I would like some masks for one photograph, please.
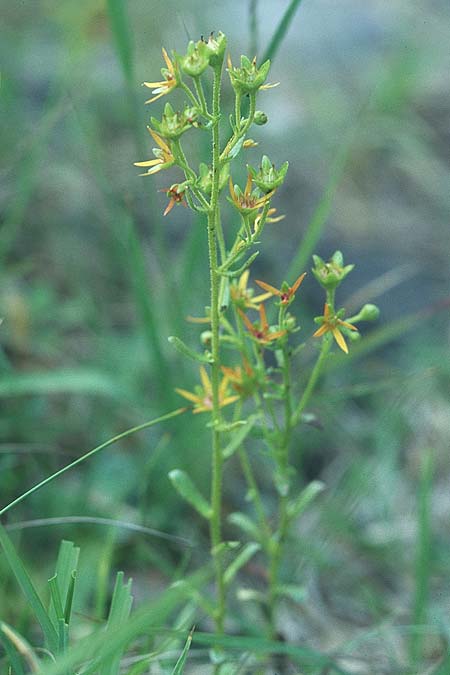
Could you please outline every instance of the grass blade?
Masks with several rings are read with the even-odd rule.
[[[184,671],[184,668],[189,650],[192,642],[192,638],[194,631],[194,627],[189,634],[182,652],[172,672],[172,675],[182,675]]]
[[[58,635],[48,614],[24,566],[3,526],[0,525],[0,543],[10,566],[34,614],[42,629],[49,648],[53,653],[57,653],[58,649]]]
[[[432,450],[424,454],[420,469],[420,481],[418,494],[417,533],[417,546],[415,566],[415,592],[412,624],[419,626],[425,624],[429,599],[429,589],[431,569],[431,498],[432,494],[434,465]],[[423,647],[423,635],[419,632],[412,636],[410,643],[410,658],[411,664],[417,664],[421,662]]]
[[[291,0],[291,1],[272,37],[262,59],[263,62],[268,59],[273,60],[280,47],[294,17],[296,11],[300,5],[302,0]]]
[[[175,417],[186,411],[186,408],[179,408],[158,418],[129,429],[101,444],[83,455],[77,459],[46,478],[25,492],[0,510],[0,516],[7,512],[16,505],[46,485],[72,468],[104,449],[112,445],[122,439],[159,423]]]

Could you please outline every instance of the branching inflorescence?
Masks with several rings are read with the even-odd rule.
[[[267,632],[272,638],[277,635],[277,606],[288,586],[282,575],[283,551],[292,525],[322,486],[318,481],[299,490],[299,482],[289,460],[293,430],[303,421],[303,414],[325,365],[334,340],[343,352],[348,353],[348,343],[360,338],[355,322],[377,319],[378,311],[374,305],[366,305],[356,316],[345,318],[345,310],[335,308],[336,289],[354,267],[345,264],[339,250],[326,262],[314,255],[313,274],[325,292],[324,314],[315,319],[318,328],[307,335],[321,340],[316,360],[302,386],[292,378],[292,362],[303,345],[294,343],[299,329],[293,307],[306,273],[302,269],[293,284],[284,281],[279,288],[259,279],[255,282],[265,293],[256,294],[248,284],[250,267],[258,254],[254,249],[260,242],[266,225],[280,220],[272,203],[287,174],[287,161],[277,170],[265,154],[258,169],[248,165],[245,187],[235,184],[230,170],[245,150],[258,144],[248,136],[252,127],[267,123],[266,114],[256,109],[257,93],[273,86],[267,83],[270,61],[261,64],[242,55],[239,66],[234,66],[228,56],[227,70],[234,97],[234,111],[229,117],[230,130],[224,142],[220,138],[224,116],[221,106],[222,73],[227,44],[225,36],[220,33],[190,44],[185,55],[163,53],[165,64],[161,81],[143,83],[153,91],[149,103],[177,91],[185,98],[184,105],[177,111],[167,102],[161,119],[151,118],[149,131],[157,146],[153,151],[154,159],[135,163],[147,169],[146,175],[177,167],[182,172],[181,180],[165,189],[169,200],[164,216],[180,203],[205,216],[209,253],[210,295],[207,316],[197,321],[209,324],[202,334],[204,353],[197,353],[176,337],[171,340],[183,352],[200,362],[200,384],[193,391],[177,389],[178,393],[192,404],[192,413],[207,413],[211,436],[211,491],[208,501],[196,489],[190,477],[178,470],[171,474],[172,482],[181,495],[209,521],[212,558],[215,566],[216,590],[213,602],[208,602],[219,635],[224,631],[227,612],[227,591],[238,570],[256,553],[265,561],[267,572],[267,592],[258,596],[267,622]],[[224,463],[235,453],[239,458],[253,508],[253,515],[234,514],[232,520],[250,540],[236,551],[223,539],[222,490]],[[262,497],[247,447],[255,437],[273,465],[273,482],[278,504],[276,513],[269,513]],[[183,135],[193,132],[210,136],[210,159],[196,170],[186,156],[182,144]],[[221,196],[226,191],[238,224],[223,225]],[[212,94],[206,97],[204,79],[212,78]],[[266,312],[266,302],[272,302],[278,312]]]

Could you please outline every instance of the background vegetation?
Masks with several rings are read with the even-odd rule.
[[[420,673],[446,658],[450,626],[448,613],[450,380],[449,329],[450,94],[448,89],[450,9],[447,0],[411,1],[303,0],[291,15],[284,38],[276,42],[271,80],[283,83],[275,95],[262,94],[271,124],[260,131],[276,165],[289,158],[290,170],[277,204],[287,219],[270,227],[259,263],[260,275],[275,284],[309,269],[312,249],[327,258],[338,246],[357,268],[340,292],[349,313],[366,301],[378,302],[383,318],[347,356],[336,355],[310,410],[315,423],[302,429],[305,479],[323,479],[327,489],[301,522],[287,573],[302,589],[285,609],[284,639],[322,651],[346,654],[347,673],[409,673],[411,659]],[[11,2],[0,0],[2,18],[1,58],[0,312],[3,317],[0,344],[0,508],[31,486],[101,441],[181,405],[174,386],[190,387],[197,370],[173,351],[166,338],[175,333],[194,343],[199,329],[185,322],[187,314],[202,315],[207,302],[206,237],[203,225],[181,208],[162,218],[166,198],[154,189],[167,187],[167,178],[138,179],[132,161],[148,158],[151,145],[145,134],[144,79],[158,79],[161,44],[183,50],[186,40],[219,29],[227,33],[234,61],[242,52],[264,54],[289,3],[278,1],[212,3],[136,0]],[[74,627],[80,636],[104,616],[117,569],[132,577],[138,605],[208,557],[207,535],[195,514],[180,503],[166,476],[172,467],[195,469],[199,486],[208,484],[209,458],[203,419],[186,415],[118,443],[10,510],[4,522],[20,531],[13,537],[38,588],[51,574],[61,537],[82,545]],[[4,556],[0,554],[0,616],[32,641],[40,639]],[[230,513],[241,506],[246,492],[237,465],[227,470],[226,508]],[[322,309],[320,291],[305,281],[301,296],[304,330]],[[237,612],[230,632],[247,632],[255,619],[250,605],[247,616]],[[172,535],[169,541],[146,531],[133,531],[131,523]],[[200,662],[205,655],[197,644],[189,659]],[[56,519],[34,528],[25,520]],[[109,527],[102,519],[115,519],[123,524]],[[257,564],[246,572],[258,579]],[[258,149],[250,151],[253,163],[259,160]]]

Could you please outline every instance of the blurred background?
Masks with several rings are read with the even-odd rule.
[[[286,219],[268,228],[254,272],[276,286],[310,268],[312,251],[327,258],[339,247],[356,267],[339,291],[339,303],[351,312],[366,302],[377,302],[382,312],[377,326],[363,326],[364,338],[347,357],[336,355],[310,408],[319,423],[301,430],[304,476],[322,479],[328,487],[316,509],[299,525],[299,543],[289,571],[305,586],[309,599],[295,621],[286,614],[286,636],[311,640],[326,649],[352,637],[356,630],[419,621],[449,627],[448,613],[450,390],[449,328],[450,198],[450,7],[447,0],[371,0],[303,0],[274,58],[270,80],[282,86],[260,94],[258,106],[268,114],[270,123],[251,132],[260,145],[245,157],[255,166],[265,152],[277,165],[289,159],[289,173],[275,204]],[[0,341],[0,507],[61,466],[120,431],[181,405],[173,387],[193,388],[197,368],[173,351],[166,338],[174,333],[196,348],[200,330],[184,320],[188,314],[201,316],[208,301],[205,225],[182,208],[162,218],[167,199],[160,191],[174,181],[172,174],[140,179],[132,162],[150,158],[153,143],[144,128],[151,114],[160,115],[165,99],[146,107],[142,81],[159,79],[162,46],[183,53],[188,40],[220,29],[226,33],[234,63],[242,53],[262,56],[289,3],[284,0],[218,3],[133,0],[126,2],[1,1],[0,314],[3,318]],[[98,618],[104,613],[110,571],[122,568],[135,577],[140,596],[152,594],[178,566],[207,555],[207,535],[193,512],[183,506],[169,484],[166,472],[175,467],[190,469],[204,490],[209,474],[208,436],[201,416],[184,416],[112,447],[32,496],[8,514],[9,525],[32,519],[77,516],[118,519],[186,537],[197,546],[195,554],[177,543],[98,524],[59,524],[20,531],[32,574],[44,579],[62,536],[83,545],[81,598]],[[418,552],[417,504],[423,458],[433,452],[433,519],[429,547],[426,616],[414,615]],[[313,331],[312,317],[322,313],[323,298],[310,273],[302,288],[300,308],[304,337]],[[0,558],[0,610],[4,616],[26,619],[4,562]],[[229,464],[226,512],[241,507],[245,491],[237,465]],[[263,459],[259,472],[264,486],[269,468]],[[303,366],[315,352],[308,346]],[[307,247],[298,250],[307,231]]]

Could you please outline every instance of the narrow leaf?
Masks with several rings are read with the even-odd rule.
[[[212,510],[210,506],[203,496],[200,493],[188,475],[182,470],[174,469],[169,474],[169,478],[177,491],[180,495],[182,497],[197,510],[197,512],[205,518],[210,519],[212,515]]]
[[[191,348],[186,345],[182,340],[175,336],[171,336],[168,338],[168,342],[175,347],[176,350],[188,358],[195,361],[202,363],[206,363],[211,364],[213,361],[212,355],[210,353],[200,354]]]
[[[324,491],[325,485],[322,481],[311,481],[302,491],[298,497],[288,503],[288,516],[292,519],[301,515],[320,492]]]
[[[182,652],[172,672],[172,675],[182,675],[184,671],[184,668],[187,657],[192,641],[192,637],[194,632],[194,628],[192,628],[189,634]]]
[[[254,542],[250,542],[244,546],[233,562],[228,566],[224,573],[224,580],[225,584],[229,584],[233,580],[237,573],[260,549],[260,545]]]

